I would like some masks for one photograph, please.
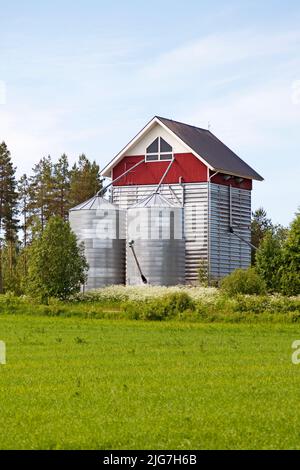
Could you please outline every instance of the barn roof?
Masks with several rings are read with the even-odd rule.
[[[160,117],[156,117],[185,143],[199,155],[217,171],[220,171],[248,178],[262,181],[263,179],[260,175],[208,130],[168,119]]]
[[[157,123],[161,124],[170,131],[191,151],[212,170],[247,178],[262,181],[263,179],[258,173],[239,157],[213,134],[208,130],[180,122],[157,116],[155,116],[129,143],[102,171],[102,175],[107,176],[111,170],[123,157],[128,149],[151,128],[151,126]]]

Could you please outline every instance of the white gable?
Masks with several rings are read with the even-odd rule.
[[[168,144],[172,146],[173,150],[173,153],[187,153],[187,148],[182,144],[173,136],[171,132],[170,132],[159,124],[160,123],[155,123],[155,125],[143,135],[141,136],[140,140],[128,149],[125,154],[126,156],[130,156],[145,155],[147,147],[158,137],[162,137]]]
[[[107,177],[111,177],[111,172],[113,167],[126,156],[130,156],[145,155],[147,147],[158,137],[162,137],[167,143],[171,145],[173,149],[173,153],[192,153],[211,169],[213,169],[204,160],[187,145],[173,132],[169,129],[160,121],[158,117],[154,117],[129,143],[126,147],[124,147],[106,167],[102,170],[101,175]]]

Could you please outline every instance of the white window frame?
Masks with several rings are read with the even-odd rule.
[[[168,162],[173,160],[174,158],[173,146],[171,152],[161,152],[160,150],[161,142],[161,138],[159,135],[158,140],[158,151],[156,152],[150,152],[148,153],[146,148],[145,157],[145,161],[151,163],[159,162],[164,161]],[[154,160],[148,160],[147,156],[155,156],[153,155],[158,155],[158,159]],[[161,155],[171,155],[171,158],[165,159],[161,159]],[[149,147],[151,144],[150,142]],[[152,144],[154,142],[153,140]]]

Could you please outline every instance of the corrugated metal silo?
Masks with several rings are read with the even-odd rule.
[[[134,242],[134,250],[142,271],[149,284],[154,285],[163,285],[167,286],[180,284],[184,284],[185,280],[185,243],[183,235],[183,208],[179,204],[175,204],[159,193],[155,192],[136,204],[128,208],[127,215],[127,242]],[[137,264],[132,251],[127,245],[127,274],[126,276],[127,284],[132,285],[141,284],[141,278]]]
[[[126,212],[98,195],[89,200],[71,209],[69,214],[70,226],[77,236],[80,242],[84,242],[86,259],[89,265],[88,279],[84,289],[89,290],[109,285],[120,284],[125,284],[125,274]]]

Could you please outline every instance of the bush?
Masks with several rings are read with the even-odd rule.
[[[106,304],[118,304],[129,301],[136,302],[140,302],[149,301],[167,296],[167,295],[185,292],[194,300],[204,299],[213,299],[218,293],[218,289],[211,287],[209,288],[197,286],[172,286],[168,287],[164,286],[141,285],[137,286],[113,285],[74,295],[70,300],[76,302],[102,302]]]
[[[186,295],[180,295],[183,293],[170,294],[145,300],[135,301],[127,301],[111,306],[99,301],[66,302],[53,298],[49,299],[48,305],[42,304],[36,300],[25,296],[17,297],[9,293],[0,296],[0,315],[21,315],[57,317],[73,317],[91,319],[124,320],[126,319],[158,321],[171,320],[190,322],[226,322],[233,323],[244,322],[249,323],[262,322],[293,323],[300,322],[300,297],[285,297],[281,295],[245,295],[239,294],[234,296],[222,295],[217,295],[195,300]]]
[[[300,213],[297,213],[295,220],[291,223],[291,228],[286,241],[283,248],[283,261],[282,265],[280,269],[281,279],[281,292],[285,295],[291,296],[295,296],[300,294]]]
[[[52,217],[48,222],[44,231],[40,238],[35,239],[30,248],[28,264],[27,293],[46,302],[51,297],[62,299],[66,299],[67,297],[80,291],[80,285],[85,283],[87,274],[88,266],[84,254],[84,248],[82,244],[78,245],[76,236],[72,231],[69,223],[64,221],[59,217]]]
[[[267,288],[269,292],[278,292],[280,288],[280,277],[279,273],[282,262],[282,241],[280,237],[275,233],[267,232],[264,238],[261,243],[259,248],[256,253],[256,271],[265,282]]]
[[[221,290],[228,295],[235,296],[239,294],[250,295],[261,295],[265,294],[266,290],[266,285],[264,281],[258,274],[254,268],[248,268],[247,270],[241,269],[237,269],[227,276],[221,281]]]
[[[195,304],[189,295],[184,292],[173,293],[160,298],[143,302],[124,302],[123,307],[126,317],[131,319],[154,320],[159,321],[175,317],[180,314],[186,311],[195,311]]]

